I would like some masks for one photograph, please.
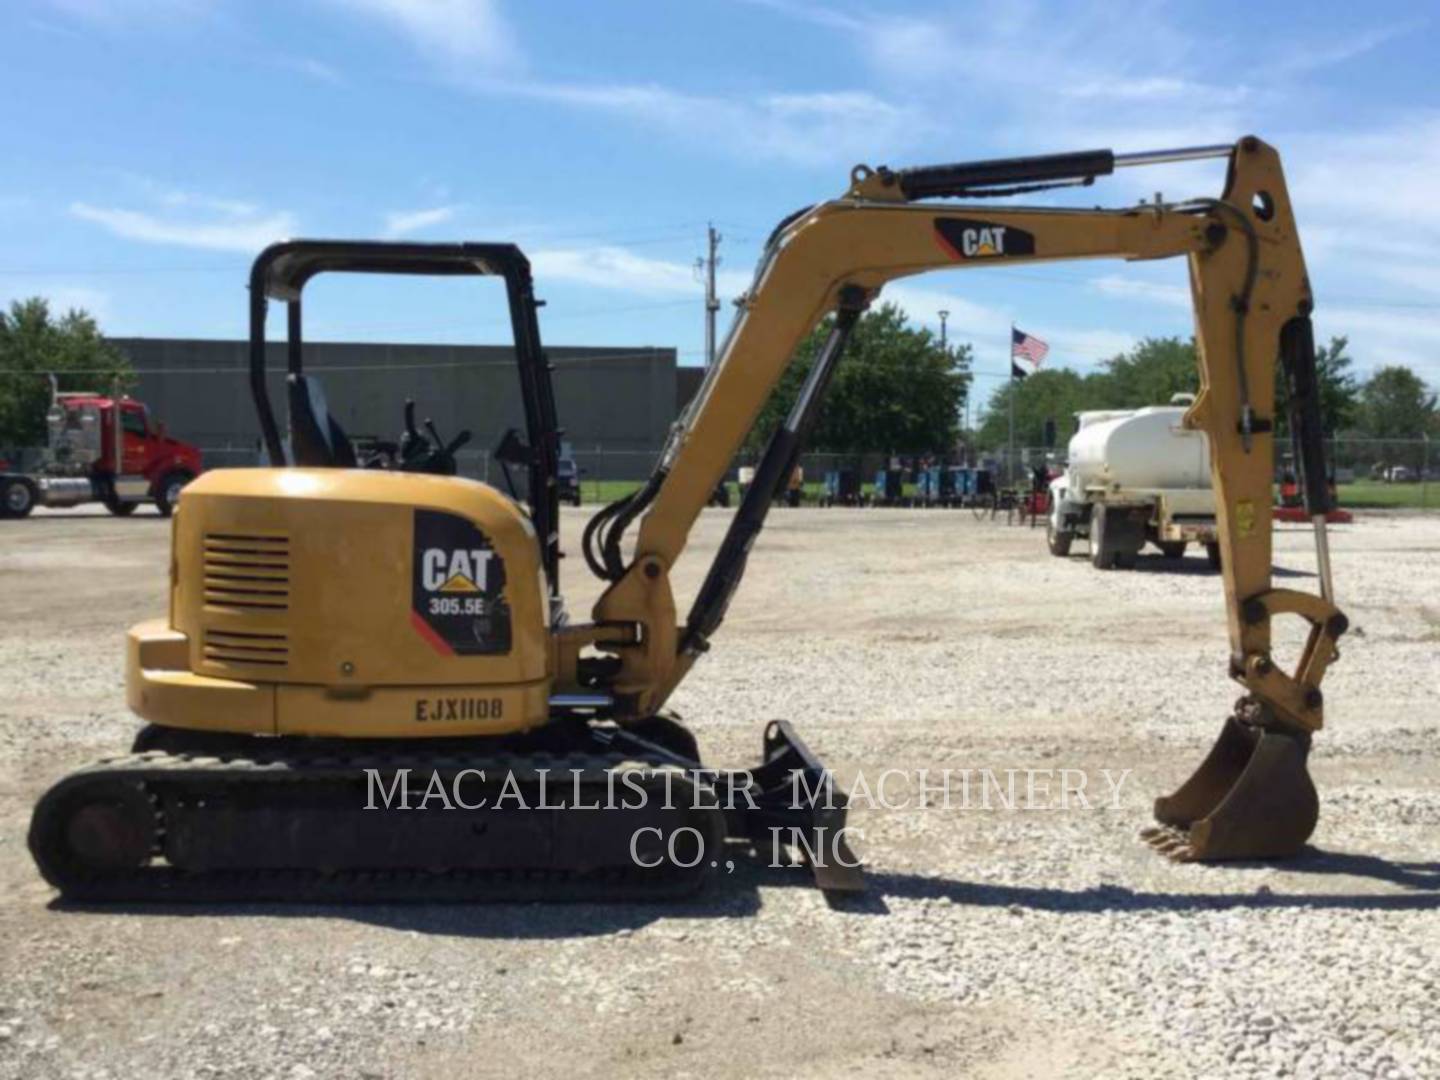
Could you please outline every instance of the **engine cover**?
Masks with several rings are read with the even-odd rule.
[[[292,469],[211,470],[187,486],[174,521],[170,642],[160,642],[152,625],[132,630],[131,705],[148,720],[167,725],[319,735],[377,736],[497,733],[533,727],[548,717],[549,641],[543,582],[534,532],[524,511],[495,489],[468,479],[370,470]],[[167,671],[163,659],[180,654],[176,635],[184,637],[185,672]]]

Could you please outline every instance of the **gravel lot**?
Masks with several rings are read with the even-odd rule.
[[[1284,866],[1172,866],[1137,842],[1151,800],[1196,766],[1239,690],[1228,681],[1220,583],[1194,555],[1176,572],[1147,557],[1136,572],[1100,574],[1083,558],[1048,558],[1041,532],[976,522],[968,512],[776,510],[724,629],[675,701],[717,763],[753,763],[765,720],[789,717],[846,783],[887,769],[1077,769],[1124,778],[1117,801],[1086,810],[874,809],[855,812],[871,890],[831,908],[802,872],[745,864],[698,901],[683,905],[171,909],[100,913],[58,907],[24,849],[30,804],[60,774],[127,745],[136,725],[123,708],[121,636],[127,624],[163,610],[169,529],[146,510],[126,521],[72,511],[0,523],[0,589],[7,685],[0,721],[0,1077],[702,1076],[885,1076],[1440,1075],[1440,518],[1369,515],[1332,533],[1338,591],[1354,627],[1326,683],[1329,721],[1311,760],[1323,802],[1313,850]],[[683,611],[727,518],[709,510],[678,576]],[[1314,589],[1307,533],[1295,528],[1277,537],[1282,585]],[[583,616],[595,591],[572,556],[570,607]],[[581,513],[566,512],[567,548],[577,557]]]

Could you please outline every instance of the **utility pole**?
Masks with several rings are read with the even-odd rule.
[[[720,233],[714,228],[713,223],[707,223],[707,255],[704,261],[706,293],[705,307],[706,313],[705,362],[707,368],[713,366],[716,358],[716,317],[721,305],[716,294],[717,247],[722,238]]]
[[[941,349],[948,357],[947,330],[947,321],[950,314],[948,310],[942,309],[937,312],[940,322],[940,343]],[[967,385],[965,396],[963,419],[963,429],[962,434],[966,450],[966,454],[968,458],[969,440],[969,389]]]

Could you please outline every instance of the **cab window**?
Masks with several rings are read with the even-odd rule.
[[[147,435],[146,419],[144,413],[139,411],[122,410],[122,428],[127,433],[142,437]]]

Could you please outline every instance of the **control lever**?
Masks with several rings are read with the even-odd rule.
[[[420,461],[418,471],[442,475],[455,475],[458,471],[458,463],[455,458],[455,451],[470,441],[471,434],[468,429],[461,431],[448,445],[444,442],[431,419],[427,418],[423,423],[429,438],[428,454]]]
[[[424,437],[415,426],[415,401],[407,398],[404,405],[404,430],[400,441],[399,454],[402,463],[408,462],[427,452],[429,448]]]

